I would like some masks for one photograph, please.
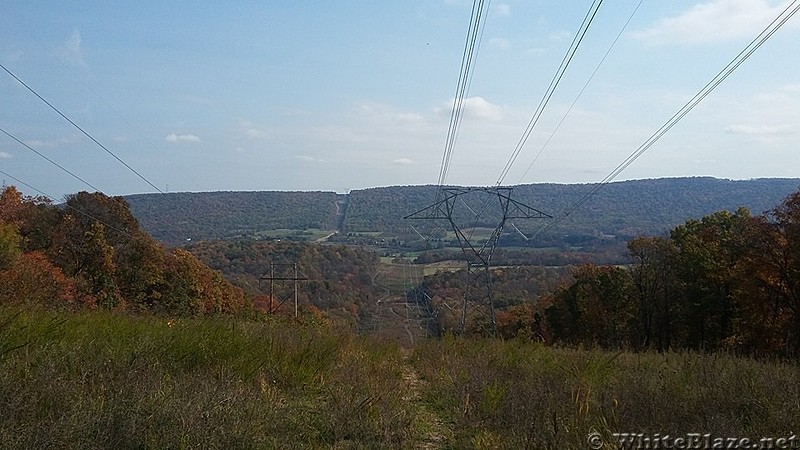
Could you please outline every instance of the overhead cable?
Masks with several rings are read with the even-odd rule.
[[[593,195],[613,180],[642,155],[694,108],[742,64],[800,10],[800,0],[794,0],[762,31],[696,94],[676,112],[642,144],[603,179],[573,205],[562,212],[560,216],[537,231],[532,238],[561,223],[580,207]]]
[[[115,154],[62,112],[7,68],[0,62],[0,67],[13,78],[64,119],[83,134],[129,170],[149,185],[158,192],[163,194],[164,192],[155,185],[132,167]]]
[[[462,58],[458,81],[452,107],[443,155],[437,185],[437,199],[446,180],[456,141],[458,129],[460,125],[465,104],[465,99],[474,69],[474,64],[480,45],[483,28],[485,24],[484,15],[491,1],[484,0],[474,0]]]
[[[640,0],[601,59],[596,67],[562,117],[527,168],[520,178],[517,184],[521,184],[523,180],[549,144],[589,85],[625,31],[642,4],[644,0]]]
[[[556,72],[522,135],[518,141],[509,159],[503,169],[496,183],[497,187],[502,184],[526,143],[529,137],[554,93],[563,76],[582,42],[599,9],[604,0],[594,0],[586,14],[579,30],[573,39]]]
[[[36,150],[32,147],[26,143],[22,141],[2,128],[0,128],[0,132],[1,132],[13,140],[57,167],[79,181],[88,186],[92,189],[96,191],[100,191],[101,190],[91,184],[87,181],[62,166],[45,155]]]

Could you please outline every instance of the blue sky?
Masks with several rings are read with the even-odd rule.
[[[202,2],[42,1],[9,1],[0,4],[0,62],[163,191],[268,190],[331,190],[339,192],[376,186],[436,184],[472,3],[466,0]],[[542,147],[638,3],[632,0],[606,0],[548,107],[506,179],[506,184],[549,182],[580,183],[600,181],[642,143],[757,35],[790,2],[771,0],[646,0],[548,146]],[[684,176],[712,176],[724,178],[800,177],[800,18],[795,17],[679,124],[618,178],[627,179]],[[512,153],[591,2],[587,1],[492,0],[465,111],[447,182],[452,184],[493,185]],[[155,191],[71,126],[7,74],[0,71],[0,127],[110,195]],[[4,135],[0,135],[0,169],[53,196],[91,189]]]

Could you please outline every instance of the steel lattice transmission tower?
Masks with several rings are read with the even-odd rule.
[[[460,321],[461,334],[465,334],[468,319],[489,315],[491,330],[485,330],[485,322],[477,322],[478,327],[495,335],[497,331],[496,317],[492,289],[491,260],[507,221],[515,219],[532,219],[553,218],[551,216],[511,198],[512,187],[456,187],[454,188],[442,188],[442,198],[433,204],[407,216],[403,219],[422,220],[447,220],[458,241],[467,262],[467,284],[465,288]],[[472,234],[467,235],[457,221],[457,205],[459,201],[475,216],[476,221],[493,200],[491,196],[497,200],[499,208],[499,221],[489,236],[481,243],[473,243]],[[471,194],[480,194],[487,197],[480,212],[476,213],[462,198]]]

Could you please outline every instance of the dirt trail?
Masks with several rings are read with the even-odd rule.
[[[423,402],[422,393],[425,387],[425,381],[421,379],[413,364],[413,349],[405,349],[403,383],[405,390],[404,398],[417,412],[416,421],[422,434],[414,447],[418,449],[434,449],[445,448],[452,437],[452,432],[435,411],[433,411]]]

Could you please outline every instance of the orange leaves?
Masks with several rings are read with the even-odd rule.
[[[22,255],[6,270],[0,272],[0,304],[32,304],[48,306],[62,306],[83,304],[87,306],[93,306],[93,299],[85,297],[81,298],[77,293],[76,285],[65,276],[58,267],[53,266],[41,252],[30,252]]]
[[[101,193],[78,193],[67,198],[68,209],[62,211],[42,199],[25,197],[12,186],[0,192],[0,303],[30,303],[48,306],[70,304],[122,308],[134,307],[152,311],[185,314],[198,314],[239,311],[249,307],[243,292],[226,281],[220,273],[213,271],[188,252],[179,249],[168,254],[161,245],[141,231],[125,200],[119,197],[108,197]]]

